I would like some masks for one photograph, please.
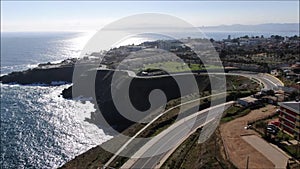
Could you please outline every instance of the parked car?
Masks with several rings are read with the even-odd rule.
[[[279,130],[280,129],[276,126],[272,124],[267,125],[267,129],[266,127],[268,133],[275,134],[277,134]]]

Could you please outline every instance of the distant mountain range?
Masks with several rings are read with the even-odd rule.
[[[250,25],[243,25],[239,24],[229,25],[211,26],[205,26],[199,28],[204,31],[244,31],[242,32],[249,31],[253,31],[270,32],[268,31],[277,32],[299,32],[299,23],[270,23],[266,24]]]

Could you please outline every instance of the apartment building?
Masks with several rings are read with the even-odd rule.
[[[295,101],[291,101],[289,102],[281,102],[279,103],[280,109],[279,116],[280,128],[286,132],[294,136],[295,136],[296,139],[300,140],[300,102]]]

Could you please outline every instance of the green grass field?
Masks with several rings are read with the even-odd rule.
[[[169,61],[171,62],[154,63],[145,65],[144,68],[139,70],[139,71],[149,69],[162,69],[168,72],[172,73],[176,72],[193,71],[209,69],[217,69],[222,68],[222,67],[211,65],[203,66],[199,64],[189,64],[177,62],[173,62]]]

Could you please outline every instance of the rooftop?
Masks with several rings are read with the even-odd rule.
[[[300,113],[300,102],[295,101],[292,101],[288,102],[282,102],[278,104],[283,107],[298,113]]]
[[[250,97],[246,97],[238,99],[249,103],[254,102],[258,101],[257,100],[256,98]]]

